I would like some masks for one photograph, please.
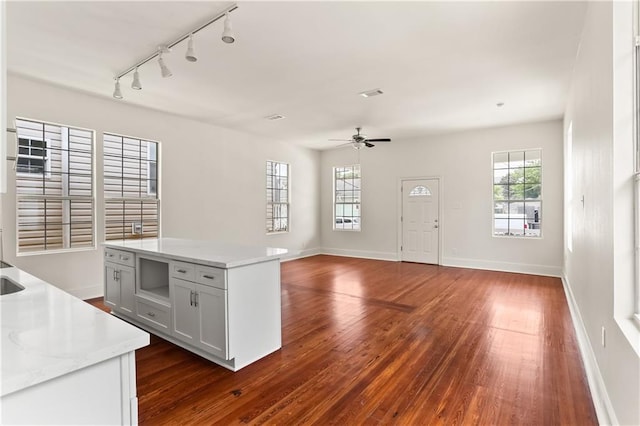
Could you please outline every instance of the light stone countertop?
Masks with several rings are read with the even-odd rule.
[[[149,334],[15,267],[0,269],[0,276],[5,276],[22,285],[26,289],[15,293],[0,296],[1,359],[0,364],[0,395],[6,395],[141,348],[149,344]]]
[[[105,247],[128,250],[154,255],[166,255],[176,260],[202,264],[227,269],[281,258],[288,254],[289,250],[281,248],[246,246],[213,241],[170,238],[162,238],[158,239],[149,239],[109,241],[104,243]]]

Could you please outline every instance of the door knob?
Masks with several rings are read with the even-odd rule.
[[[434,229],[435,227],[437,230],[438,226],[439,225],[434,225]]]

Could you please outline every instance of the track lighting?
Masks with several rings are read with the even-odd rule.
[[[133,79],[131,87],[136,90],[141,90],[142,88],[139,77],[138,67],[137,69],[137,66],[133,75]]]
[[[226,14],[225,12],[224,30],[221,38],[223,42],[228,43],[233,43],[235,40],[235,36],[232,29],[232,26],[230,18],[228,12]]]
[[[186,61],[195,62],[198,60],[194,48],[193,36],[200,31],[224,17],[224,30],[222,34],[222,41],[226,43],[233,43],[235,39],[229,14],[239,7],[234,4],[196,28],[173,41],[165,45],[161,45],[157,50],[145,58],[113,77],[116,81],[113,96],[118,99],[122,99],[123,97],[121,92],[119,79],[133,71],[133,80],[131,85],[132,89],[141,90],[142,88],[139,75],[138,68],[157,57],[162,77],[166,78],[172,76],[172,73],[164,62],[163,53],[169,53],[171,48],[187,39],[188,42],[185,57]]]
[[[196,62],[197,60],[197,56],[196,58],[193,46],[193,35],[192,33],[189,37],[187,50],[185,55],[185,59],[190,62]]]
[[[113,93],[113,97],[117,99],[122,99],[123,97],[121,91],[119,78],[117,78],[115,84],[114,92]]]
[[[172,73],[166,65],[163,58],[163,53],[165,53],[169,52],[168,48],[164,46],[162,46],[158,48],[158,62],[161,72],[161,74],[163,78],[167,78],[172,76]]]

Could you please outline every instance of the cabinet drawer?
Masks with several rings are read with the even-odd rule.
[[[225,270],[223,269],[212,267],[200,265],[196,265],[195,276],[195,280],[197,283],[217,288],[226,290]]]
[[[195,279],[195,265],[190,263],[174,261],[170,262],[170,273],[171,277],[192,281],[196,280]]]
[[[122,265],[129,266],[135,266],[135,257],[133,253],[125,251],[108,248],[105,248],[104,251],[105,260]]]
[[[170,322],[171,316],[169,307],[159,304],[147,299],[141,298],[137,298],[136,303],[137,317],[144,322],[158,329],[169,332],[170,328]]]

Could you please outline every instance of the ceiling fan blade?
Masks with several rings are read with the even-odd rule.
[[[328,139],[328,141],[335,141],[350,142],[353,140],[351,139]]]
[[[375,146],[374,144],[370,143],[367,141],[364,142],[364,143],[366,147],[371,148]]]
[[[391,139],[387,138],[384,138],[380,139],[365,139],[365,142],[391,142]]]

